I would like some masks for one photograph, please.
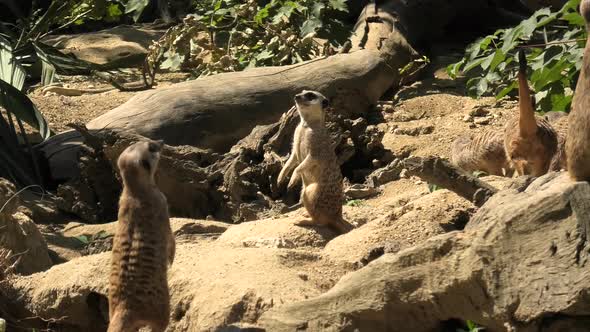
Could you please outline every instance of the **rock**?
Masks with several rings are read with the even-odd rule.
[[[420,125],[420,126],[409,128],[399,128],[395,129],[393,133],[397,135],[403,135],[414,136],[430,134],[434,131],[434,126],[430,125]]]
[[[469,112],[469,116],[474,117],[483,117],[488,115],[490,111],[483,106],[479,105],[470,110]]]
[[[228,233],[223,241],[205,239],[195,242],[177,241],[175,260],[168,273],[171,301],[171,314],[170,331],[218,331],[233,324],[254,324],[263,312],[275,305],[297,301],[316,296],[334,283],[325,283],[329,274],[336,280],[348,270],[331,262],[324,262],[316,249],[310,247],[306,249],[248,248],[241,245],[235,246],[231,243],[240,243],[241,233],[233,232],[238,238],[230,239]],[[106,298],[110,252],[82,257],[57,266],[47,271],[11,281],[9,295],[15,299],[14,307],[28,310],[35,316],[53,320],[52,328],[62,331],[105,331],[108,318]],[[252,234],[270,232],[273,226],[270,222],[259,226]],[[309,231],[302,227],[296,227],[302,232]]]
[[[386,183],[399,179],[400,174],[402,170],[399,160],[395,160],[386,166],[378,169],[369,174],[366,181],[367,185],[373,188],[376,188]]]
[[[380,191],[374,187],[361,184],[354,184],[345,189],[344,193],[347,199],[363,199],[371,197],[378,194]]]
[[[475,124],[478,125],[488,125],[490,122],[490,118],[485,117],[483,118],[476,118],[474,121]]]
[[[97,64],[106,65],[110,68],[123,68],[134,67],[141,64],[147,53],[152,41],[157,40],[163,35],[164,31],[128,26],[120,26],[100,31],[73,35],[54,35],[44,38],[43,41],[48,44],[60,49],[66,53],[74,54],[77,58]]]
[[[424,112],[420,114],[410,113],[406,111],[401,111],[393,114],[390,119],[395,122],[406,122],[418,120],[423,118],[426,113],[427,112]]]
[[[112,249],[112,241],[117,226],[117,222],[113,222],[93,225],[76,222],[70,222],[62,230],[51,232],[44,232],[44,236],[47,240],[49,247],[52,252],[54,262],[62,263],[84,255],[101,253]],[[179,218],[171,218],[171,228],[176,237],[181,236],[184,238],[202,235],[208,236],[219,235],[229,228],[230,224],[220,222]]]
[[[6,179],[0,178],[0,249],[9,250],[12,254],[11,264],[17,261],[15,272],[19,274],[26,275],[45,270],[52,266],[52,262],[49,256],[47,245],[36,225],[27,215],[16,210],[22,205],[19,197],[16,194],[16,187]]]
[[[471,320],[491,331],[558,331],[580,331],[587,326],[590,309],[590,272],[588,268],[590,252],[590,184],[585,182],[572,183],[564,173],[547,183],[535,187],[535,182],[524,192],[509,189],[500,192],[491,198],[470,221],[464,232],[456,231],[434,237],[420,245],[403,250],[396,254],[385,254],[358,271],[345,276],[328,292],[316,298],[273,308],[262,315],[258,324],[270,331],[317,330],[344,331],[435,331],[450,319]],[[536,182],[544,182],[543,176]]]
[[[237,247],[264,248],[294,248],[309,247],[322,248],[337,235],[331,229],[323,227],[302,227],[294,225],[293,221],[287,218],[269,219],[244,223],[230,227],[217,241]]]

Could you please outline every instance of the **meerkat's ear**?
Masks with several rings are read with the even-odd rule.
[[[151,153],[160,152],[164,144],[162,139],[157,141],[153,141],[149,142],[148,146],[149,150]]]
[[[328,99],[323,99],[322,102],[322,108],[326,108],[330,106],[330,103]]]

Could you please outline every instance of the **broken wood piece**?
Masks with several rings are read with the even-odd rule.
[[[404,160],[403,165],[407,170],[409,175],[417,176],[428,182],[452,191],[474,203],[476,206],[480,207],[499,190],[485,182],[453,165],[448,161],[440,158],[431,156],[426,158],[416,157],[411,157]]]

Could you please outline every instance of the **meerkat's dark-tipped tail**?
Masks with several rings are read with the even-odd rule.
[[[537,128],[537,124],[535,118],[534,107],[534,103],[529,86],[528,85],[526,74],[527,64],[526,56],[523,49],[521,49],[518,54],[519,65],[518,78],[519,102],[519,127],[521,136],[525,137],[535,135]]]
[[[520,73],[524,74],[526,77],[526,70],[528,65],[527,62],[526,55],[524,51],[524,49],[520,49],[518,53],[519,72]]]

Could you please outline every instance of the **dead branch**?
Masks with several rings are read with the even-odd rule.
[[[436,157],[431,156],[426,158],[416,157],[411,157],[403,161],[404,167],[408,170],[408,174],[420,177],[423,180],[452,191],[456,193],[460,196],[474,203],[476,206],[480,207],[499,190],[474,176],[463,171],[446,160]]]

